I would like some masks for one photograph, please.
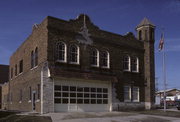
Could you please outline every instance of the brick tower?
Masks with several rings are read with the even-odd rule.
[[[139,41],[140,40],[144,42],[144,51],[145,49],[144,56],[144,74],[145,82],[144,80],[145,88],[145,108],[147,109],[151,109],[155,101],[155,94],[154,96],[155,90],[155,72],[154,55],[154,41],[155,43],[154,35],[155,25],[154,25],[146,18],[144,18],[139,25],[138,25],[136,29],[137,33],[137,37]]]

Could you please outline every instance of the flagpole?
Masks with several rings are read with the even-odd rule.
[[[164,43],[163,46],[163,73],[164,87],[164,112],[166,112],[166,70],[165,57],[165,41],[162,43]],[[163,37],[164,40],[164,31],[162,31]]]

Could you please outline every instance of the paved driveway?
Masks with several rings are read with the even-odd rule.
[[[151,115],[146,115],[134,113],[122,112],[97,112],[99,113],[93,112],[86,112],[82,113],[78,112],[73,112],[75,113],[55,113],[43,114],[46,116],[51,116],[53,122],[180,122],[180,118],[170,117],[157,116]]]

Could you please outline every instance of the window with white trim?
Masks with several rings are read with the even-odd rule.
[[[70,48],[70,63],[75,64],[79,64],[79,47],[75,45],[71,45]]]
[[[139,87],[133,87],[133,92],[132,90],[133,94],[133,102],[139,102]]]
[[[124,55],[123,64],[123,70],[126,71],[130,71],[130,58],[127,54],[125,57]]]
[[[102,64],[101,64],[103,68],[109,68],[110,66],[110,59],[109,52],[107,51],[103,51],[101,57]]]
[[[124,86],[124,101],[126,102],[130,102],[131,100],[131,86]]]
[[[66,62],[67,60],[66,56],[67,58],[66,48],[67,48],[65,43],[63,42],[57,42],[56,47],[56,55],[57,59],[55,60],[62,62]]]
[[[97,49],[93,48],[92,50],[91,48],[91,66],[99,67],[99,51]]]
[[[108,104],[108,97],[109,99],[108,92],[108,88],[89,87],[73,86],[67,86],[55,85],[54,88],[55,89],[54,94],[54,103],[57,104]]]
[[[133,57],[131,60],[131,64],[132,72],[139,72],[139,61],[137,57]]]

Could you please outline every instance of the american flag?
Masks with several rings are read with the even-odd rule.
[[[164,44],[164,36],[162,32],[161,37],[159,44],[159,50],[160,52],[163,48]]]

